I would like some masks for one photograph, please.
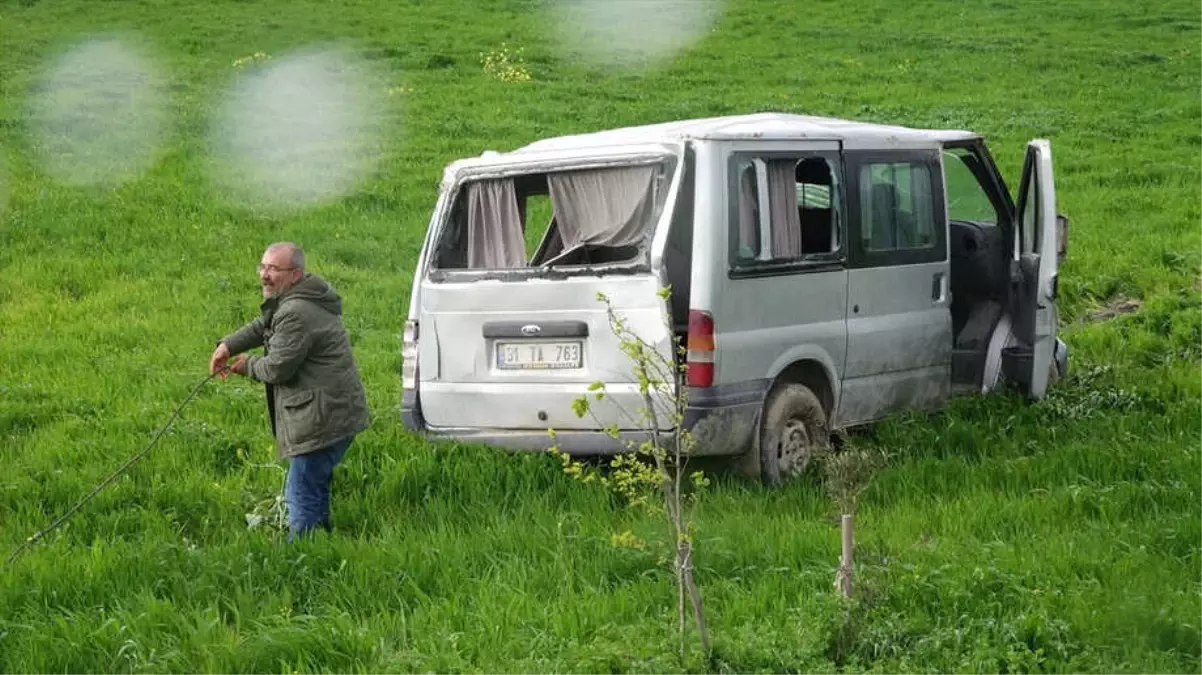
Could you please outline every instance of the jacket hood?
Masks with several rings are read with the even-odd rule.
[[[326,280],[312,273],[306,273],[301,279],[278,298],[280,303],[296,299],[303,299],[314,303],[336,316],[341,315],[342,303],[340,296]]]

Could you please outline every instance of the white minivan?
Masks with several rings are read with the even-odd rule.
[[[519,450],[559,449],[574,454],[607,454],[626,448],[605,431],[612,424],[634,439],[644,433],[629,419],[643,402],[598,293],[666,360],[686,359],[689,409],[684,422],[699,440],[693,454],[730,455],[772,484],[800,470],[833,430],[869,423],[900,409],[933,409],[954,394],[994,392],[1006,380],[1038,399],[1067,366],[1067,346],[1057,338],[1057,268],[1067,238],[1067,222],[1056,210],[1050,145],[1044,139],[1029,142],[1016,198],[1012,197],[980,135],[960,130],[927,130],[793,114],[763,113],[638,126],[542,140],[513,151],[457,160],[447,167],[417,265],[404,335],[402,417],[405,427],[431,435]],[[585,417],[576,416],[571,403],[600,380],[609,394]]]

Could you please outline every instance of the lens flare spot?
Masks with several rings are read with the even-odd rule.
[[[156,162],[168,129],[166,83],[145,50],[136,46],[132,40],[106,36],[89,38],[69,48],[50,63],[44,77],[37,81],[30,104],[30,123],[36,159],[43,170],[59,181],[75,185],[113,187],[134,178]]]
[[[377,166],[381,150],[382,105],[387,99],[388,84],[363,61],[340,49],[317,49],[239,63],[236,78],[218,112],[211,134],[213,152],[212,177],[227,199],[244,206],[273,210],[317,205],[342,197],[354,190]]]
[[[578,58],[593,65],[623,69],[644,66],[656,66],[697,42],[719,19],[724,8],[723,0],[556,0],[550,7],[550,23],[555,29],[560,52],[568,58]]]

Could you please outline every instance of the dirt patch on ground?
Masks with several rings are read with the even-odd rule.
[[[1142,306],[1142,300],[1129,298],[1120,295],[1111,298],[1106,302],[1103,308],[1096,310],[1085,315],[1081,320],[1084,323],[1093,323],[1110,320],[1120,315],[1138,311]]]

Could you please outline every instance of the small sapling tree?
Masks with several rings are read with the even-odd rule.
[[[850,599],[853,595],[854,585],[854,523],[860,496],[870,483],[873,476],[885,463],[885,456],[877,451],[855,448],[848,448],[840,452],[826,451],[821,458],[824,476],[824,483],[828,493],[837,507],[840,515],[842,541],[841,558],[834,584],[844,598]]]
[[[671,338],[675,356],[666,356],[632,330],[626,319],[615,312],[608,297],[599,292],[598,301],[605,303],[610,330],[618,337],[622,353],[629,359],[642,403],[638,410],[632,411],[617,407],[629,427],[644,431],[642,440],[623,440],[617,424],[604,425],[607,432],[628,451],[612,458],[608,473],[591,472],[554,445],[550,450],[561,458],[567,473],[587,482],[598,482],[622,496],[628,505],[664,514],[668,523],[673,543],[672,565],[677,588],[677,614],[680,656],[683,661],[687,654],[687,617],[691,615],[707,658],[712,654],[701,594],[694,578],[694,526],[691,515],[697,494],[708,485],[708,480],[701,471],[688,472],[688,459],[696,441],[683,423],[688,402],[684,350],[677,337]],[[606,384],[598,380],[590,385],[589,394],[572,401],[576,416],[597,418],[593,406],[606,397]],[[660,297],[666,301],[670,294],[670,287],[660,290]],[[631,533],[623,533],[614,539],[629,539]],[[670,324],[668,334],[673,335]]]

